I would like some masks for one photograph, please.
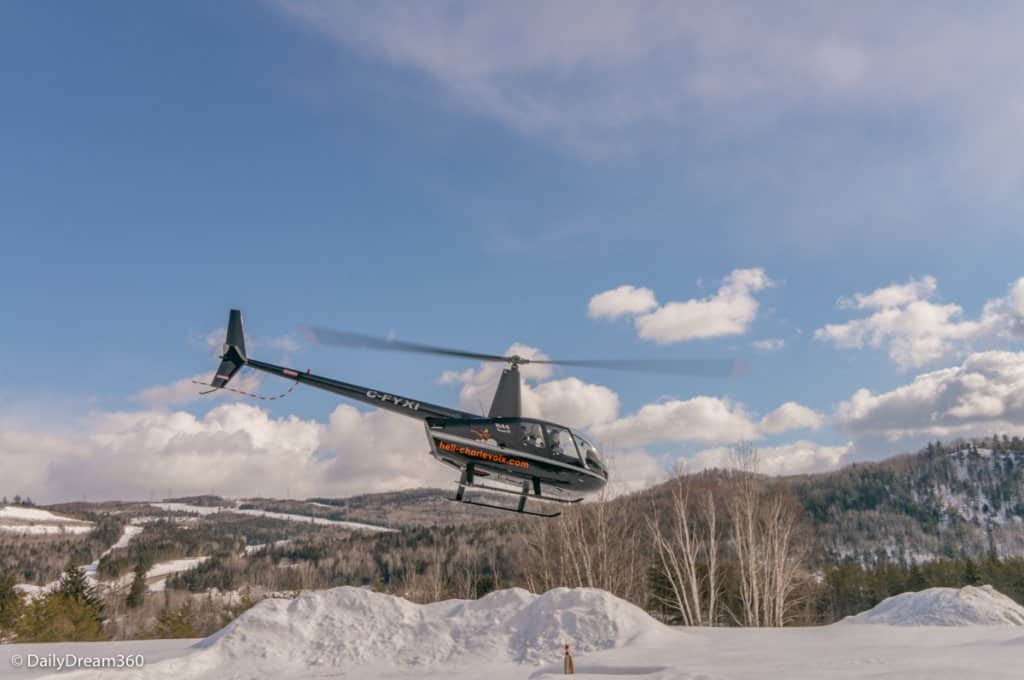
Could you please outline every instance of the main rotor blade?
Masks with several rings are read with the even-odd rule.
[[[558,365],[563,366],[657,373],[668,373],[696,377],[705,377],[724,378],[741,376],[746,371],[746,363],[740,360],[730,359],[707,359],[688,358],[684,359],[606,359],[584,360],[561,359],[547,360],[529,360],[529,363]]]
[[[517,356],[509,356],[472,352],[331,329],[302,327],[302,332],[311,342],[326,345],[449,356],[475,360],[507,363],[555,365],[572,367],[605,369],[655,373],[668,373],[685,376],[722,378],[742,375],[745,371],[745,362],[732,359],[581,359],[533,359]]]
[[[513,358],[499,355],[486,354],[445,348],[418,343],[378,337],[344,331],[321,328],[311,328],[303,327],[302,330],[308,339],[319,344],[417,353],[450,356],[486,361],[510,362]]]

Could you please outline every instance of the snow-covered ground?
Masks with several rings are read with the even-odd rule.
[[[6,506],[0,507],[0,532],[22,534],[87,533],[93,529],[93,523],[60,515],[42,509],[20,506]]]
[[[179,572],[187,571],[203,563],[210,558],[207,556],[199,557],[185,558],[157,563],[146,573],[146,580],[148,585],[147,590],[154,592],[160,592],[166,589],[166,582],[168,577]]]
[[[151,506],[170,512],[183,512],[198,515],[207,515],[219,512],[224,508],[213,506],[202,506],[189,504],[170,502],[162,502],[160,503],[150,503]]]
[[[244,549],[244,555],[252,555],[268,547],[268,544],[253,544],[251,545],[247,545]],[[282,539],[269,544],[272,547],[279,547],[284,546],[290,543],[290,539]]]
[[[250,508],[245,509],[235,506],[217,507],[193,505],[181,503],[165,502],[163,503],[151,503],[152,506],[168,511],[175,511],[201,515],[206,515],[218,512],[230,512],[239,514],[264,517],[308,524],[337,526],[350,529],[377,532],[393,532],[393,529],[356,522],[333,520],[305,515],[262,510]]]
[[[801,629],[671,628],[658,623],[641,610],[599,589],[558,589],[537,596],[519,589],[498,591],[476,601],[455,600],[425,605],[357,588],[304,593],[293,600],[265,600],[212,637],[197,642],[99,643],[74,650],[94,656],[135,651],[150,655],[143,670],[64,673],[52,677],[97,680],[110,677],[161,680],[276,678],[411,678],[512,680],[562,677],[562,644],[569,643],[574,651],[576,675],[582,679],[641,678],[648,680],[747,680],[887,678],[1019,680],[1024,652],[1024,628],[1014,625],[910,626],[912,620],[929,621],[929,606],[942,602],[945,595],[923,590],[886,607],[908,625],[838,625]],[[1006,604],[988,595],[977,597],[961,621],[976,624]],[[61,645],[19,645],[0,648],[0,654],[45,654]]]

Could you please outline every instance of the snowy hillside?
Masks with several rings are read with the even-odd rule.
[[[117,579],[104,581],[99,578],[98,571],[100,560],[114,550],[126,547],[143,532],[143,527],[135,524],[129,524],[124,527],[123,532],[119,539],[102,553],[99,558],[88,564],[80,566],[84,573],[87,582],[100,588],[101,592],[108,590],[118,590],[125,591],[131,585],[133,574],[126,574]],[[155,592],[164,591],[168,576],[190,570],[208,560],[209,556],[203,556],[170,560],[154,563],[146,573],[147,590]],[[14,584],[16,589],[30,599],[41,597],[57,589],[60,584],[60,579],[41,585],[25,583]]]
[[[56,514],[44,509],[20,506],[1,506],[0,511],[0,532],[6,532],[16,534],[49,534],[72,533],[87,533],[93,529],[92,523]]]
[[[974,587],[968,586],[960,589],[948,588],[932,588],[919,592],[904,593],[888,598],[869,611],[847,618],[842,623],[899,625],[904,626],[1024,625],[1024,607],[989,586]]]
[[[215,635],[189,646],[175,640],[151,651],[161,660],[138,671],[118,671],[117,678],[192,680],[275,678],[299,680],[328,677],[520,680],[561,677],[562,644],[571,644],[578,678],[641,677],[651,680],[805,679],[878,677],[947,680],[976,677],[998,680],[1017,678],[1024,653],[1024,636],[1016,626],[951,625],[946,594],[917,593],[911,605],[890,606],[903,624],[941,619],[948,625],[923,631],[916,626],[850,625],[786,629],[671,628],[654,621],[639,609],[601,590],[560,588],[538,596],[519,589],[497,591],[477,601],[452,600],[421,606],[396,597],[348,587],[304,594],[292,600],[265,600]],[[960,620],[975,622],[979,612],[998,610],[999,594],[987,588],[967,589],[966,600],[978,600]],[[108,672],[81,672],[54,677],[96,680],[112,676]],[[46,653],[47,646],[14,645],[11,653]],[[110,643],[98,643],[87,651],[97,656]]]
[[[220,512],[229,512],[239,514],[324,526],[335,526],[349,529],[373,532],[393,532],[393,529],[357,522],[334,520],[298,514],[278,512],[249,508],[242,508],[237,505],[223,506],[204,506],[174,502],[151,503],[152,507],[171,512],[181,512],[200,515],[210,515]]]
[[[830,473],[792,478],[791,484],[816,527],[821,545],[834,560],[851,559],[870,565],[884,556],[890,560],[916,562],[963,555],[978,559],[993,552],[1002,556],[1024,555],[1024,442],[1019,439],[992,438],[973,442],[960,442],[950,445],[930,444],[921,452],[874,463],[856,464]]]

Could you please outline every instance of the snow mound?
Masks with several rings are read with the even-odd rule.
[[[568,642],[581,653],[622,646],[642,634],[663,627],[642,610],[601,590],[559,588],[538,596],[521,589],[498,590],[476,601],[451,600],[422,606],[394,596],[347,586],[326,591],[304,593],[292,600],[266,600],[199,645],[232,657],[258,654],[270,661],[332,666],[389,662],[401,665],[430,665],[457,661],[465,657],[533,662],[560,656],[564,644]]]
[[[564,644],[569,643],[576,654],[628,646],[639,637],[662,634],[668,629],[635,606],[599,589],[556,589],[539,596],[522,589],[498,590],[476,601],[452,600],[422,605],[397,597],[350,586],[325,591],[307,592],[291,600],[275,599],[261,602],[214,635],[196,644],[192,654],[145,669],[161,677],[226,677],[238,672],[238,660],[281,676],[296,673],[334,673],[357,667],[424,667],[509,662],[533,664],[548,663],[561,659]]]
[[[923,591],[903,593],[886,599],[875,607],[858,615],[847,617],[842,623],[914,626],[1024,625],[1024,607],[988,585],[978,587],[968,586],[961,588],[931,588]]]

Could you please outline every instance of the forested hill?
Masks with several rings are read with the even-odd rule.
[[[952,444],[930,443],[924,451],[875,463],[856,464],[834,472],[787,479],[816,528],[820,543],[833,560],[846,558],[871,564],[885,558],[917,563],[937,557],[978,557],[993,553],[1004,555],[1024,555],[1024,442],[1019,438],[995,437]]]

